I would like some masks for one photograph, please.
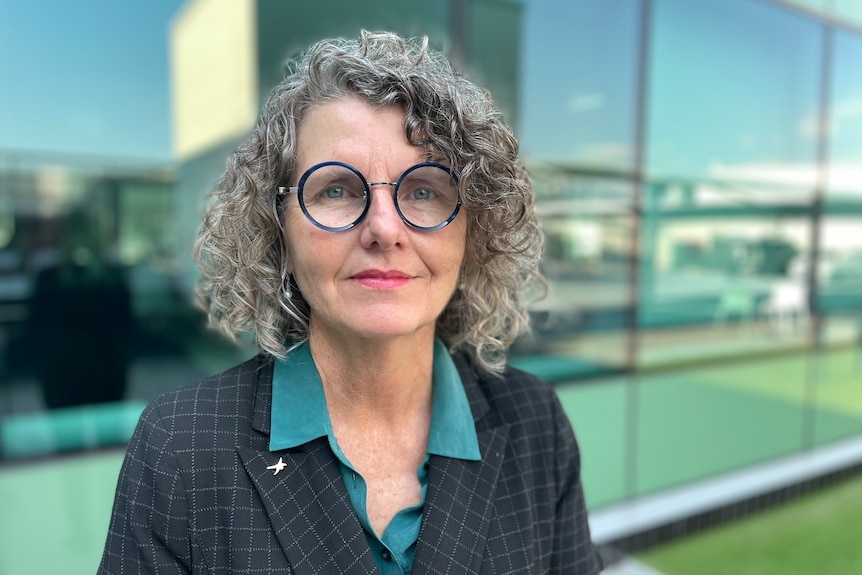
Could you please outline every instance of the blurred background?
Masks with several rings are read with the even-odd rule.
[[[228,368],[255,351],[231,346],[208,330],[190,301],[196,274],[190,255],[204,196],[222,172],[227,154],[245,137],[288,58],[323,36],[356,36],[361,28],[427,36],[473,80],[488,89],[521,140],[522,155],[533,179],[548,244],[543,265],[551,284],[548,297],[532,306],[535,330],[512,349],[512,363],[555,383],[581,443],[584,482],[594,536],[613,560],[626,552],[666,574],[773,572],[764,567],[744,568],[796,549],[780,573],[862,573],[862,411],[862,2],[854,0],[429,0],[423,1],[151,0],[147,2],[0,0],[0,573],[93,573],[99,561],[123,449],[145,404],[159,393]],[[831,541],[810,549],[811,533],[778,540],[782,526],[808,527]]]

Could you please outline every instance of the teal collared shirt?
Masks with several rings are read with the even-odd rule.
[[[407,574],[411,570],[420,528],[427,485],[429,456],[433,454],[453,458],[477,461],[481,459],[472,413],[457,369],[442,341],[435,340],[433,364],[432,414],[426,456],[417,470],[423,504],[401,510],[394,516],[382,536],[375,533],[368,517],[366,503],[366,483],[341,450],[334,435],[321,380],[307,342],[290,352],[286,359],[275,362],[273,383],[270,450],[275,451],[295,447],[321,437],[327,437],[331,448],[339,463],[340,470],[352,504],[366,536],[381,574]]]

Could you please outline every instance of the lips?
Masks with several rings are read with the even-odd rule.
[[[402,286],[410,281],[411,276],[400,271],[396,270],[381,270],[372,269],[368,270],[364,270],[352,276],[352,279],[364,286],[372,288],[383,289],[390,289]]]

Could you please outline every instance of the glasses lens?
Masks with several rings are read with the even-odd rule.
[[[415,226],[423,228],[432,228],[448,221],[454,214],[458,206],[458,192],[457,181],[449,171],[441,166],[431,165],[422,165],[411,170],[403,176],[398,186],[397,195],[397,206],[403,217]]]
[[[312,171],[301,185],[300,199],[306,213],[312,220],[325,227],[336,228],[352,225],[364,213],[367,197],[365,184],[359,175],[345,166],[337,165],[322,165]]]

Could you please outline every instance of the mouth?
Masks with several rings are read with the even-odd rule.
[[[410,275],[397,270],[372,270],[364,270],[352,276],[351,279],[366,287],[380,289],[390,289],[400,287],[406,284],[412,279]]]

